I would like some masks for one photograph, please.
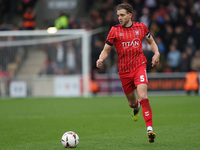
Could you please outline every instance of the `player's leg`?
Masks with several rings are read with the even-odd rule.
[[[133,108],[136,106],[137,102],[136,94],[136,90],[134,89],[131,93],[127,94],[125,94],[128,101],[130,107]]]
[[[140,104],[138,99],[137,101],[136,94],[136,90],[134,89],[131,93],[127,94],[125,94],[128,101],[130,107],[133,108],[132,115],[132,119],[135,121],[137,121],[139,117]]]
[[[142,106],[142,110],[144,119],[147,127],[147,130],[152,130],[152,110],[150,104],[149,105],[149,100],[147,96],[147,85],[145,84],[139,84],[137,87],[137,91],[140,102]]]
[[[142,109],[143,115],[147,128],[147,130],[152,130],[152,111],[151,107],[149,103],[149,100],[147,96],[147,85],[145,84],[139,84],[137,87],[137,91],[141,105],[142,105]]]
[[[133,74],[126,73],[124,74],[119,74],[121,81],[124,93],[125,94],[128,101],[130,107],[133,108],[132,117],[132,119],[136,121],[138,119],[139,115],[140,104],[138,100],[136,98],[136,86],[135,88],[134,83],[131,77],[132,75]]]
[[[147,96],[147,84],[139,84],[137,87],[137,91],[141,105],[142,105],[142,111],[145,122],[146,123],[147,131],[148,136],[149,140],[150,143],[154,142],[155,136],[156,136],[154,132],[153,133],[152,117],[152,110],[150,105],[149,100]]]
[[[137,87],[137,91],[141,106],[142,106],[142,110],[146,125],[148,129],[148,130],[152,130],[152,114],[151,107],[149,103],[149,101],[147,95],[147,87],[148,81],[146,71],[146,64],[144,64],[137,68],[137,70],[135,72],[133,77],[135,86]]]

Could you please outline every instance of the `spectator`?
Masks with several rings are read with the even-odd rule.
[[[190,70],[190,61],[189,57],[186,52],[183,52],[181,55],[181,57],[179,69],[180,72],[189,72]]]
[[[92,28],[95,28],[102,25],[103,23],[103,21],[101,17],[100,12],[99,10],[93,9],[93,11],[92,9],[90,13],[90,17],[92,24]]]
[[[193,37],[189,36],[191,37],[188,37],[187,42],[185,46],[185,51],[188,47],[189,48],[193,51],[192,52],[193,55],[196,50],[196,46],[195,46]]]
[[[170,51],[167,55],[167,62],[169,66],[172,70],[173,72],[177,72],[178,70],[179,65],[180,63],[181,55],[180,51],[176,48],[176,46],[172,44],[171,46],[170,44]]]
[[[193,50],[189,47],[187,47],[185,51],[187,55],[188,60],[191,64],[191,60],[194,55],[194,54]],[[189,71],[190,71],[190,70],[189,69]]]
[[[187,15],[185,19],[185,23],[187,28],[188,28],[188,31],[194,24],[194,22],[191,16],[192,15]]]
[[[177,43],[178,41],[177,45],[177,49],[179,49],[182,53],[184,51],[184,47],[187,39],[186,36],[184,28],[182,25],[179,25],[175,27],[175,36],[173,37],[177,38]]]
[[[164,30],[163,40],[166,48],[166,52],[170,51],[169,50],[169,45],[171,44],[173,36],[174,36],[172,25],[170,25],[169,23],[164,26],[165,32]]]
[[[58,29],[64,29],[68,28],[68,16],[62,12],[60,12],[57,19],[55,21],[55,27]]]
[[[65,51],[63,45],[63,44],[64,43],[60,42],[56,44],[56,70],[58,74],[62,74],[64,69],[64,59],[65,53],[64,55]]]
[[[150,21],[149,13],[149,9],[147,8],[143,8],[142,12],[142,16],[140,17],[140,21],[144,23],[147,27],[149,27]]]
[[[150,34],[151,32],[152,36],[156,36],[159,35],[160,29],[160,27],[159,27],[157,22],[155,21],[153,21],[150,25],[149,29],[150,27]]]
[[[90,27],[86,18],[84,16],[81,20],[80,27],[81,29],[85,29],[90,30]]]
[[[180,9],[179,7],[178,13],[177,24],[180,25],[184,25],[185,27],[185,20],[186,12],[184,11],[186,11],[182,6]]]
[[[164,46],[163,42],[161,38],[157,36],[155,39],[156,42],[160,53],[162,54],[160,55],[164,55],[166,51],[165,50],[165,44]]]
[[[158,23],[162,25],[163,24],[165,23],[165,17],[167,13],[164,5],[160,5],[158,9],[154,12],[153,16],[153,20],[157,21]]]
[[[178,13],[178,8],[176,6],[174,1],[170,1],[167,7],[167,11],[169,14],[173,22],[176,22]]]
[[[193,21],[196,22],[198,21],[199,17],[196,11],[193,7],[190,7],[189,13],[191,16]]]
[[[45,63],[39,74],[42,75],[44,74],[51,75],[55,74],[54,70],[55,72],[55,64],[52,62],[47,62],[49,61],[45,62]]]
[[[67,50],[66,57],[66,73],[71,74],[71,73],[75,73],[77,72],[76,68],[77,70],[76,64],[77,66],[76,62],[77,62],[76,58],[75,49],[73,46],[73,42],[71,41],[67,41],[66,46],[67,46],[66,49]]]
[[[69,29],[75,29],[79,28],[79,26],[75,17],[74,16],[70,16],[69,19]]]
[[[157,5],[157,1],[155,0],[145,0],[145,7],[149,8],[150,10],[151,15],[152,13],[155,9]]]
[[[193,6],[198,15],[200,16],[200,0],[196,1],[198,2],[195,2]]]
[[[130,2],[134,3],[132,5],[134,8],[134,14],[136,14],[136,20],[138,20],[141,15],[142,17],[142,9],[140,8],[143,8],[144,4],[143,5],[144,1],[139,0],[135,0]],[[145,8],[152,9],[150,8],[147,6],[147,8],[145,5]],[[153,12],[154,7],[153,5],[152,10]],[[135,13],[136,11],[137,13],[138,14]]]
[[[195,54],[191,61],[191,69],[198,72],[199,70],[200,72],[200,50],[197,50],[195,53]]]
[[[33,30],[35,27],[36,26],[35,21],[35,16],[34,12],[33,12],[31,7],[28,7],[26,11],[23,16],[24,18],[24,29],[31,30]]]
[[[199,21],[197,22],[196,23],[194,28],[193,26],[192,32],[192,36],[194,40],[195,46],[198,48],[200,48],[200,21]]]

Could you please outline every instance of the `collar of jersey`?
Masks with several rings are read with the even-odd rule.
[[[132,25],[128,27],[121,26],[124,28],[131,28],[133,26],[133,22],[132,21]]]

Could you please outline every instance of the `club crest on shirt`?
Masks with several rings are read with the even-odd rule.
[[[123,33],[118,34],[121,36],[123,36]]]
[[[139,30],[135,30],[135,34],[138,35],[139,35]]]

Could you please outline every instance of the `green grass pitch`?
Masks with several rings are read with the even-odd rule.
[[[15,99],[0,99],[0,150],[61,150],[65,149],[61,143],[61,138],[65,131],[74,131],[79,135],[80,141],[76,149],[79,150],[200,150],[200,96],[154,96],[149,97],[153,112],[154,130],[157,136],[154,143],[148,143],[148,139],[146,133],[146,127],[142,115],[142,111],[140,111],[140,117],[137,122],[131,121],[131,110],[125,97],[104,97],[82,98],[37,98]]]

